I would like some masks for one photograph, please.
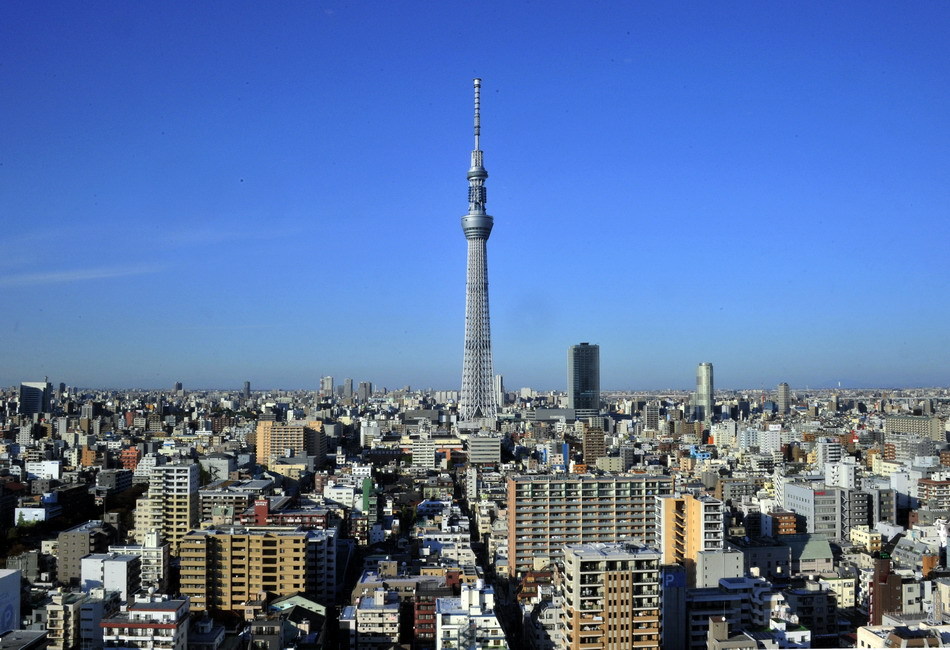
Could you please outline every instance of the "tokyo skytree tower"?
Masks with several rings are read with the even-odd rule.
[[[462,383],[459,413],[461,422],[469,422],[482,418],[495,418],[497,405],[494,398],[488,291],[488,278],[486,244],[493,226],[493,218],[485,212],[486,192],[485,184],[488,174],[483,165],[483,153],[479,148],[480,126],[480,79],[474,79],[474,149],[471,155],[471,166],[467,175],[469,186],[469,212],[461,218],[461,225],[468,243],[466,290],[465,332]]]

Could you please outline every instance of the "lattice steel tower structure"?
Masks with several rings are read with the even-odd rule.
[[[488,174],[483,165],[483,153],[480,149],[480,79],[474,79],[474,149],[471,155],[471,165],[467,175],[469,186],[469,212],[461,218],[461,225],[468,243],[466,289],[465,333],[462,382],[459,419],[464,422],[484,418],[495,418],[497,409],[493,388],[493,373],[490,330],[486,244],[493,226],[493,218],[486,213],[486,191],[485,184]]]

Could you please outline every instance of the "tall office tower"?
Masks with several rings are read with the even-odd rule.
[[[243,387],[243,396],[245,400],[250,399],[251,389],[251,385],[250,381],[245,381]]]
[[[790,405],[791,399],[790,392],[790,388],[788,383],[783,382],[778,385],[777,392],[777,405],[779,414],[788,414],[790,410]]]
[[[334,601],[336,580],[336,530],[305,530],[301,527],[285,527],[275,526],[248,528],[229,526],[225,528],[192,531],[181,541],[181,593],[189,597],[194,610],[243,611],[245,603],[263,593],[273,596],[286,596],[301,592],[328,606]]]
[[[505,400],[505,389],[502,375],[498,374],[494,376],[493,392],[494,391],[495,402],[498,409],[504,408]]]
[[[663,556],[662,560],[664,565],[677,563],[686,567],[688,587],[696,586],[696,567],[700,552],[722,550],[724,542],[725,524],[723,502],[710,496],[678,495],[661,495],[656,497],[657,541]]]
[[[565,649],[660,648],[660,554],[653,548],[625,543],[575,544],[564,546],[564,579],[562,585],[564,600],[561,622]]]
[[[354,393],[353,384],[353,378],[345,378],[343,386],[343,397],[346,399],[352,399]]]
[[[323,376],[320,381],[320,397],[332,397],[334,385],[334,381],[332,376]]]
[[[174,385],[174,392],[179,392],[183,390],[183,386],[182,382],[176,382]]]
[[[358,397],[360,401],[364,402],[368,402],[372,395],[372,382],[360,382],[358,386]]]
[[[600,409],[600,386],[599,345],[592,345],[584,341],[578,345],[570,346],[568,350],[567,368],[568,394],[568,408],[575,409],[575,416],[579,419],[596,416]]]
[[[625,540],[643,544],[654,544],[656,537],[655,495],[672,494],[673,480],[670,476],[654,475],[599,476],[581,475],[518,475],[507,478],[509,573],[513,578],[561,559],[563,545],[578,543],[607,543]]]
[[[696,377],[696,390],[694,408],[694,419],[704,421],[712,418],[714,401],[713,396],[714,391],[713,374],[713,364],[705,362],[698,365]]]
[[[47,380],[40,382],[24,382],[20,384],[19,413],[23,415],[32,415],[50,412],[51,406],[52,384]]]
[[[150,474],[148,489],[145,495],[137,500],[135,511],[135,536],[137,544],[145,544],[151,531],[158,531],[168,543],[172,555],[177,555],[180,542],[188,532],[197,526],[199,510],[199,466],[195,464],[185,465],[168,464],[153,467]]]
[[[493,372],[490,331],[487,258],[486,245],[493,226],[493,218],[486,213],[485,207],[487,200],[485,184],[488,174],[483,165],[483,152],[479,149],[480,126],[480,79],[474,79],[474,149],[471,155],[471,166],[467,175],[469,183],[469,212],[461,218],[462,228],[468,243],[466,289],[465,331],[462,382],[459,412],[461,421],[468,422],[482,418],[495,418],[497,409],[493,388]]]

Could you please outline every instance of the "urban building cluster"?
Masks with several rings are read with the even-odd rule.
[[[492,369],[486,245],[494,222],[488,214],[476,79],[474,148],[468,173],[469,209],[461,223],[468,247],[465,334],[461,391],[390,390],[324,376],[317,391],[231,390],[88,390],[27,381],[0,394],[0,649],[94,650],[124,648],[178,650],[314,648],[453,650],[512,648],[558,650],[950,647],[950,574],[946,552],[950,519],[950,391],[933,390],[793,390],[786,382],[769,391],[716,390],[712,362],[697,365],[695,392],[623,393],[601,391],[599,345],[584,342],[568,347],[565,391],[508,390]]]
[[[3,392],[0,404],[0,552],[0,636],[5,648],[234,648],[244,647],[455,648],[688,648],[883,647],[950,643],[950,575],[945,554],[950,520],[950,393],[944,389],[889,391],[803,391],[781,384],[769,391],[716,391],[711,363],[698,366],[696,391],[659,394],[601,393],[599,386],[599,347],[586,342],[569,348],[567,391],[506,391],[501,376],[491,378],[498,405],[494,417],[462,421],[456,391],[386,390],[325,377],[318,391],[184,391],[90,391],[32,381]]]

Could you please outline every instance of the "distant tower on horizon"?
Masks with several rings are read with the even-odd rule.
[[[488,174],[483,165],[483,153],[480,149],[480,92],[481,80],[476,78],[474,82],[474,149],[471,155],[471,165],[467,175],[469,186],[469,211],[460,221],[468,243],[466,289],[465,329],[462,381],[459,410],[459,417],[462,422],[469,422],[483,418],[496,418],[497,406],[494,394],[489,312],[487,259],[486,244],[493,226],[493,218],[486,213],[485,207],[487,199],[485,184]]]
[[[585,342],[569,347],[567,362],[568,400],[568,408],[575,410],[575,418],[580,419],[597,416],[600,409],[600,384],[599,345],[594,345]]]
[[[779,414],[788,414],[790,410],[790,405],[791,401],[790,396],[790,387],[788,383],[783,382],[778,385],[777,392],[777,405]]]
[[[698,421],[703,421],[711,419],[713,415],[714,398],[713,367],[712,363],[705,362],[698,365],[696,377],[696,388],[694,408],[694,419]]]
[[[505,404],[505,395],[504,380],[502,375],[498,374],[494,376],[494,382],[493,387],[496,406],[499,410],[503,408]]]

